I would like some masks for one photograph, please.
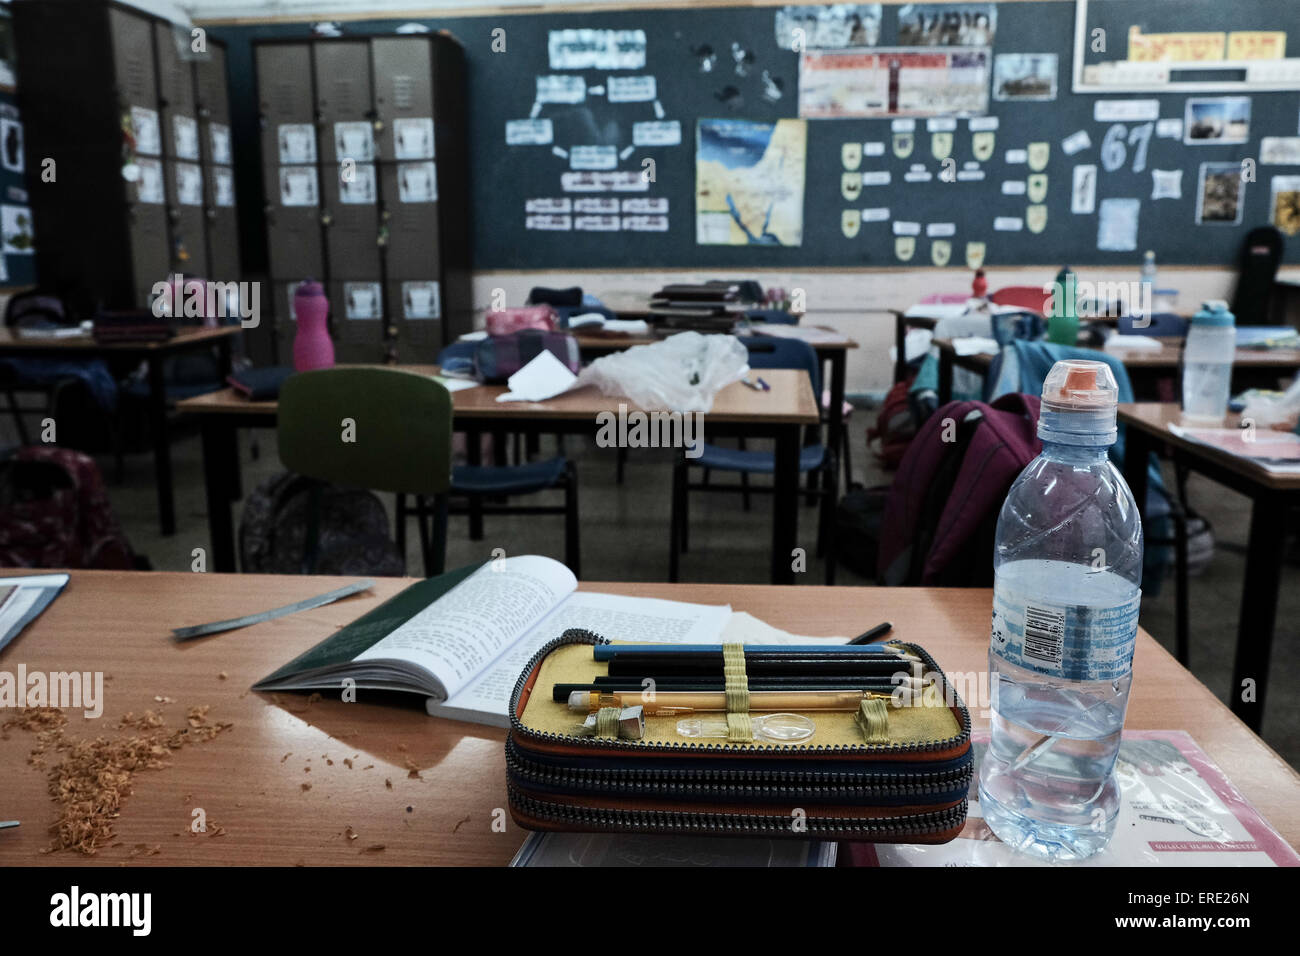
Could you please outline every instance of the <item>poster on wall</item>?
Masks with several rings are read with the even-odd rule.
[[[786,6],[775,13],[775,35],[778,48],[800,52],[812,49],[840,49],[875,46],[879,38],[882,9],[881,3],[858,4],[850,3],[804,6]]]
[[[24,170],[23,127],[15,109],[8,107],[0,118],[0,160],[4,169],[10,172],[21,174]]]
[[[997,18],[996,5],[991,3],[966,3],[962,4],[906,4],[898,9],[898,43],[902,46],[992,46],[996,32]]]
[[[702,245],[744,245],[801,246],[803,233],[803,208],[806,162],[806,123],[792,118],[763,122],[734,119],[699,119],[697,126],[696,183],[696,242]]]
[[[799,116],[810,119],[977,115],[987,112],[990,77],[990,55],[987,49],[931,51],[889,50],[870,52],[810,52],[800,58]]]
[[[1300,232],[1300,176],[1276,176],[1271,179],[1271,223],[1286,235],[1293,236]]]
[[[1057,99],[1058,58],[1056,54],[1038,54],[1002,54],[995,56],[993,72],[993,98],[998,101],[1048,101]]]
[[[0,228],[3,232],[3,253],[29,255],[34,252],[34,235],[31,211],[27,206],[5,205],[0,206]]]
[[[1227,225],[1236,225],[1242,222],[1244,185],[1241,163],[1237,162],[1221,163],[1202,163],[1200,168],[1196,215],[1196,224]]]
[[[1224,97],[1220,98],[1189,98],[1186,102],[1183,128],[1185,145],[1221,145],[1246,143],[1250,140],[1251,99],[1247,97]]]

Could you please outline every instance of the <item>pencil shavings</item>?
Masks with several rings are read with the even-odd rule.
[[[60,709],[48,708],[27,708],[4,723],[3,729],[16,728],[35,733],[37,739],[28,762],[45,767],[45,757],[61,753],[62,760],[48,770],[48,791],[59,809],[58,819],[48,827],[53,840],[44,853],[67,849],[90,855],[115,844],[114,824],[120,815],[123,802],[133,791],[133,778],[137,771],[162,769],[169,764],[171,753],[191,742],[209,740],[233,726],[229,723],[208,723],[206,706],[191,709],[187,728],[170,729],[160,714],[149,709],[139,716],[130,711],[119,719],[117,737],[102,736],[78,741],[66,736],[67,719]],[[158,855],[161,847],[138,844],[130,855]]]

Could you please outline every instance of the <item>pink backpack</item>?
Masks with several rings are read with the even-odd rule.
[[[486,316],[486,330],[490,336],[508,335],[521,330],[532,329],[543,331],[554,331],[558,324],[558,315],[550,305],[533,305],[535,306],[518,307],[489,312]]]

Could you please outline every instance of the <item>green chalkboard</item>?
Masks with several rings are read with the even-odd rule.
[[[1022,97],[1002,100],[989,93],[983,120],[956,119],[945,166],[925,116],[916,119],[910,156],[896,156],[892,118],[806,119],[801,234],[794,245],[788,215],[766,232],[761,221],[745,246],[697,242],[697,128],[728,129],[710,120],[753,121],[752,133],[800,113],[800,55],[777,42],[778,8],[698,8],[431,19],[417,22],[452,32],[464,44],[468,60],[475,268],[479,269],[915,267],[931,265],[935,242],[947,243],[953,264],[964,262],[967,243],[985,243],[987,264],[1135,264],[1149,247],[1167,264],[1230,264],[1247,230],[1271,221],[1273,177],[1300,176],[1300,165],[1259,163],[1240,190],[1225,180],[1224,170],[1259,156],[1262,137],[1297,137],[1297,91],[1072,93],[1076,5],[1067,1],[996,4],[996,31],[989,53],[990,83]],[[1105,30],[1107,54],[1085,47],[1085,64],[1122,56],[1131,26],[1146,34],[1188,31],[1285,30],[1291,55],[1300,55],[1300,5],[1257,0],[1215,4],[1191,0],[1090,0],[1086,27]],[[305,35],[306,25],[214,27],[229,48],[243,238],[248,267],[256,270],[265,251],[250,43],[260,37]],[[582,38],[567,45],[568,68],[553,65],[547,41],[561,30],[643,31],[644,66],[610,65],[618,43],[581,67]],[[565,190],[575,166],[610,165],[623,186],[653,169],[654,181],[642,189],[595,192]],[[1056,57],[1055,94],[1041,85],[1001,73],[998,56],[1045,53]],[[1197,122],[1224,123],[1232,135],[1191,145],[1183,141],[1190,100],[1247,97],[1250,124],[1241,126],[1241,103],[1198,107]],[[618,231],[528,229],[530,200],[536,216],[620,214]],[[870,53],[898,48],[914,10],[885,3]],[[624,229],[629,216],[658,215],[666,200],[667,229],[659,232]],[[342,24],[347,34],[389,33],[408,21],[378,20]],[[871,182],[853,199],[844,198],[846,161]],[[989,158],[977,160],[975,131],[996,121]],[[1085,188],[1075,197],[1075,167],[1094,167],[1090,212]],[[1037,171],[1020,156],[1032,144],[1047,144],[1047,162]],[[895,232],[917,232],[910,260],[901,261]],[[1200,203],[1202,164],[1210,164],[1210,201]],[[679,123],[679,144],[647,145],[672,136],[670,122]],[[854,234],[846,236],[845,211],[861,220]],[[1300,262],[1300,243],[1290,243],[1286,260]],[[949,47],[911,47],[912,52],[949,53]],[[1122,228],[1136,210],[1137,233]],[[737,214],[753,226],[753,209]],[[1156,101],[1102,106],[1106,101]]]

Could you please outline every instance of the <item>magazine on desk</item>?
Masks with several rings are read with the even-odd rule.
[[[564,564],[541,556],[518,556],[465,567],[411,586],[254,685],[254,689],[340,691],[346,678],[358,688],[409,692],[426,696],[429,715],[508,727],[508,698],[520,673],[537,650],[570,628],[581,627],[612,639],[641,642],[719,643],[732,615],[728,605],[706,605],[578,591],[576,578]],[[768,641],[782,640],[783,632],[772,633]]]

